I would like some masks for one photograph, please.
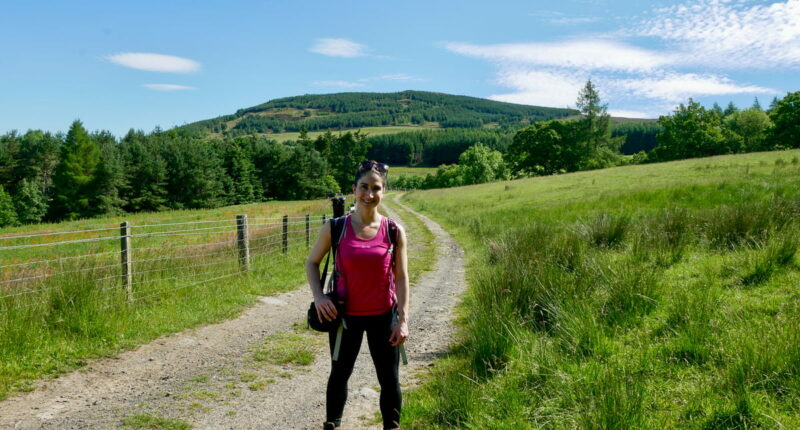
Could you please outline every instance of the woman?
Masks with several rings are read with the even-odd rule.
[[[399,429],[401,402],[398,370],[400,357],[399,348],[408,338],[409,287],[407,273],[406,236],[403,228],[398,225],[395,249],[390,253],[389,221],[376,210],[382,201],[389,166],[373,161],[364,161],[359,165],[352,188],[356,203],[355,211],[346,217],[344,233],[339,243],[336,258],[336,269],[339,274],[337,289],[340,297],[344,297],[344,312],[346,327],[342,335],[338,359],[332,362],[326,393],[326,421],[323,429],[330,430],[339,428],[347,394],[347,382],[351,374],[365,331],[370,352],[381,388],[380,403],[384,429]],[[337,318],[336,306],[324,293],[320,281],[320,262],[331,247],[331,224],[326,222],[306,263],[307,278],[313,294],[318,317],[330,320]],[[330,336],[331,351],[333,351],[336,333],[332,332]]]

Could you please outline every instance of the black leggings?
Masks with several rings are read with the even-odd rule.
[[[399,383],[399,348],[391,345],[390,340],[392,325],[392,312],[374,316],[346,316],[347,328],[343,332],[338,360],[333,361],[326,394],[326,406],[327,420],[340,424],[347,397],[347,384],[359,352],[364,332],[366,331],[370,354],[376,369],[379,383],[381,388],[380,403],[384,429],[399,427],[401,405],[402,401]],[[331,355],[333,353],[336,337],[336,331],[329,333]]]

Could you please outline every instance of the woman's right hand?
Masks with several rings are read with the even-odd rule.
[[[329,321],[334,320],[337,316],[337,310],[335,304],[328,296],[324,295],[323,296],[314,300],[318,318],[320,322],[323,322],[323,317]]]

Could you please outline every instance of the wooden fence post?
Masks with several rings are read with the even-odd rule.
[[[283,218],[283,232],[282,236],[283,246],[283,253],[286,254],[288,253],[288,215],[284,215]]]
[[[239,258],[240,270],[245,271],[250,271],[249,245],[248,228],[247,215],[236,215],[237,235],[237,243]]]
[[[131,243],[130,226],[129,222],[126,221],[121,223],[120,227],[121,263],[123,285],[125,289],[128,301],[133,301],[132,280],[132,260],[131,251],[132,253]]]
[[[308,213],[305,218],[305,222],[306,242],[307,249],[310,245],[310,216]]]

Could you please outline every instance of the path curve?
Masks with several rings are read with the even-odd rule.
[[[308,367],[254,365],[252,350],[271,336],[292,331],[292,326],[300,322],[311,298],[306,284],[296,290],[272,297],[266,297],[237,318],[164,337],[112,358],[95,360],[85,368],[54,379],[39,382],[35,390],[0,402],[0,429],[75,429],[118,428],[124,418],[144,413],[159,417],[180,419],[200,429],[318,429],[324,416],[324,394],[329,366],[326,340],[320,335],[315,336],[313,351],[317,359]],[[406,389],[419,383],[436,359],[447,352],[453,338],[452,313],[465,287],[464,270],[461,247],[438,224],[400,203],[400,195],[395,195],[392,202],[422,220],[435,237],[437,261],[433,270],[421,275],[413,287],[410,314],[410,338],[407,344],[409,365],[401,367],[401,382]],[[366,347],[363,347],[349,385],[350,393],[344,419],[347,428],[379,428],[374,419],[378,406],[377,382]],[[387,213],[402,224],[402,219],[386,205]],[[250,380],[264,383],[254,390]]]

